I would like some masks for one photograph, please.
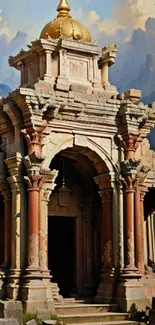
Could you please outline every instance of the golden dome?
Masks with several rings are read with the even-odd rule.
[[[67,2],[67,0],[61,0],[59,5],[57,9],[58,13],[57,18],[54,20],[48,23],[43,29],[40,35],[41,40],[42,39],[49,39],[47,38],[57,39],[61,37],[74,39],[75,40],[79,40],[87,42],[91,42],[91,37],[90,33],[86,27],[80,23],[72,19],[72,18],[69,13],[70,12],[70,8]]]

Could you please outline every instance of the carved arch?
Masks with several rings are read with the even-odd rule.
[[[45,145],[43,149],[43,155],[45,158],[42,165],[42,168],[45,169],[49,168],[51,162],[55,155],[64,150],[70,148],[77,146],[87,149],[95,153],[101,160],[105,165],[106,163],[107,168],[110,173],[117,172],[117,167],[112,160],[110,156],[105,149],[95,142],[95,139],[93,140],[88,137],[85,137],[85,140],[82,144],[80,140],[78,140],[78,136],[69,134],[59,134],[53,133],[53,139],[52,137],[52,133],[50,136],[48,140],[49,140]]]

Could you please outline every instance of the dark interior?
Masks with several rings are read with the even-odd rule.
[[[48,266],[50,271],[51,269],[51,274],[53,277],[52,281],[58,283],[60,290],[60,294],[64,297],[70,297],[71,293],[74,289],[76,285],[75,276],[75,267],[76,255],[75,244],[76,240],[75,231],[75,225],[76,219],[73,217],[69,217],[49,216],[48,220]]]

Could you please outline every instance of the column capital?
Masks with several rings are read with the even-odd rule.
[[[133,191],[134,193],[137,182],[137,178],[139,170],[139,167],[141,160],[131,159],[127,160],[126,160],[122,162],[121,163],[120,165],[121,169],[121,174],[120,179],[124,186],[126,191]]]
[[[22,156],[18,153],[17,152],[16,156],[5,159],[4,161],[6,165],[11,176],[17,176],[15,175],[19,174],[20,168],[21,168]]]
[[[28,187],[28,191],[35,191],[39,192],[40,191],[43,184],[45,180],[45,176],[41,175],[31,175],[30,177],[26,176],[24,176],[24,178],[26,182]]]
[[[137,178],[138,182],[137,182],[140,187],[146,187],[144,184],[146,177],[147,179],[148,174],[151,169],[151,168],[145,165],[142,165],[138,173]]]
[[[42,134],[45,129],[47,125],[47,121],[43,119],[42,126],[36,126],[25,129],[21,131],[24,135],[27,142],[28,148],[28,154],[29,156],[33,154],[34,152],[39,154],[41,155],[42,153],[43,141],[43,134]]]
[[[6,188],[3,188],[1,191],[2,194],[4,198],[4,202],[12,200],[11,199],[11,191],[9,187],[9,186],[6,185]]]
[[[122,144],[124,148],[125,152],[126,159],[128,159],[128,155],[130,159],[132,155],[133,157],[136,150],[139,146],[143,139],[138,135],[133,134],[129,133],[124,133],[126,134],[118,135],[118,137]]]
[[[117,52],[117,45],[115,44],[109,44],[105,46],[104,47],[102,50],[102,56],[100,62],[100,64],[101,68],[104,64],[108,64],[108,66],[110,66],[114,64],[115,62],[115,60]]]
[[[15,192],[20,192],[19,182],[20,184],[18,175],[15,176],[12,176],[7,178],[9,185],[10,183],[11,190],[12,192],[17,191]]]
[[[55,181],[58,175],[58,170],[57,170],[53,169],[55,170],[50,171],[52,170],[41,170],[41,174],[44,176],[44,183],[42,184],[41,193],[41,200],[44,201],[49,202],[49,199],[51,194],[55,187],[56,186]]]
[[[146,186],[142,186],[138,187],[140,188],[140,201],[143,202],[144,200],[144,198],[146,194],[148,191],[148,187]]]

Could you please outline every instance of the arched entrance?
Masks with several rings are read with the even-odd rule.
[[[96,167],[87,156],[82,154],[80,146],[74,148],[65,150],[61,152],[52,160],[50,168],[59,170],[59,174],[56,180],[57,185],[50,199],[48,211],[48,265],[53,277],[53,281],[58,283],[60,289],[60,293],[65,297],[78,296],[78,297],[87,296],[95,296],[100,281],[101,259],[101,230],[102,208],[102,202],[98,192],[98,188],[94,180],[98,173]],[[96,160],[95,162],[102,172],[107,172],[105,164]]]

